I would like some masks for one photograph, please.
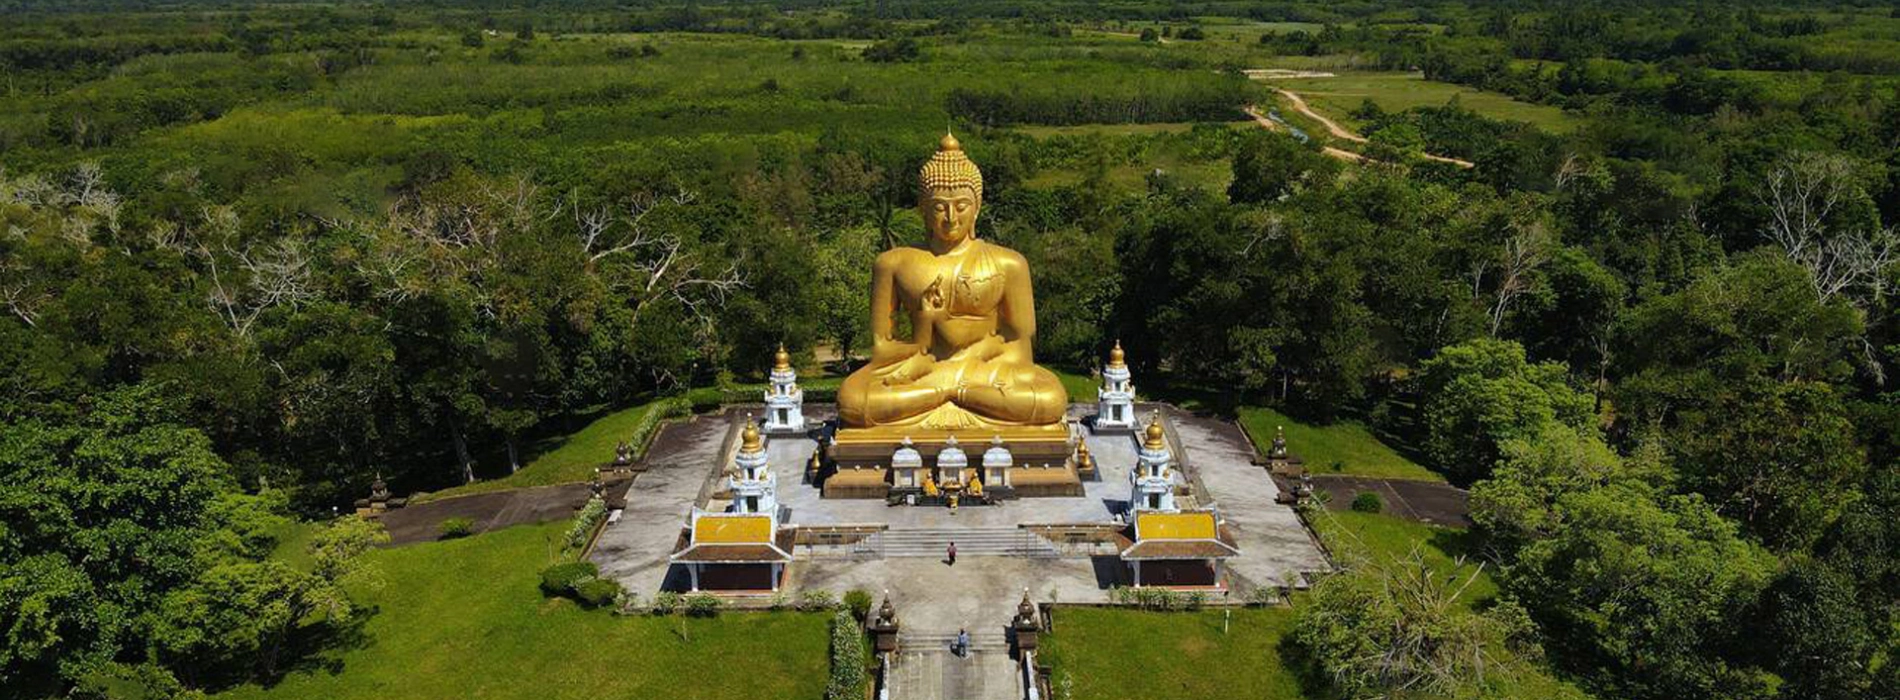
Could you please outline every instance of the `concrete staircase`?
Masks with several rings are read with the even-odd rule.
[[[1060,553],[1048,540],[1033,532],[1015,527],[958,527],[941,528],[890,529],[873,536],[872,549],[880,551],[883,557],[913,557],[944,558],[952,541],[956,544],[959,557],[982,556],[1057,557]]]
[[[1022,700],[1021,670],[1018,662],[1010,657],[1007,639],[1002,632],[972,633],[970,653],[960,658],[950,652],[956,634],[934,634],[900,635],[899,650],[895,655],[888,680],[891,700]]]

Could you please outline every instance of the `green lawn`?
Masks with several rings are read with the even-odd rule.
[[[1084,374],[1079,374],[1062,370],[1052,370],[1058,377],[1067,391],[1071,402],[1089,403],[1096,400],[1100,382]]]
[[[1322,511],[1312,522],[1333,552],[1335,558],[1347,561],[1358,555],[1380,558],[1405,557],[1417,546],[1426,565],[1441,579],[1454,578],[1461,583],[1475,573],[1475,578],[1459,602],[1470,608],[1481,609],[1498,595],[1499,588],[1489,568],[1477,565],[1473,550],[1477,545],[1475,536],[1465,530],[1417,523],[1387,515],[1349,511]],[[1557,678],[1539,664],[1512,681],[1510,687],[1503,690],[1502,697],[1556,700],[1589,700],[1590,696],[1573,684]]]
[[[1479,574],[1463,601],[1469,605],[1476,605],[1495,596],[1498,589],[1488,570],[1480,570],[1475,561],[1459,562],[1459,557],[1470,557],[1475,543],[1474,536],[1464,530],[1418,523],[1383,514],[1323,510],[1313,520],[1313,524],[1336,558],[1347,561],[1355,557],[1367,557],[1380,560],[1407,556],[1416,545],[1426,565],[1442,576],[1459,575],[1460,580],[1475,571]]]
[[[1236,609],[1223,634],[1224,611],[1172,613],[1126,609],[1074,607],[1056,610],[1053,633],[1046,636],[1040,660],[1051,664],[1056,697],[1062,697],[1063,684],[1072,682],[1075,700],[1138,698],[1173,699],[1287,700],[1305,698],[1295,675],[1282,664],[1277,647],[1292,626],[1293,610],[1277,607]]]
[[[1342,72],[1334,78],[1277,79],[1269,83],[1299,93],[1313,109],[1356,131],[1362,130],[1364,125],[1347,116],[1367,99],[1372,99],[1388,111],[1398,111],[1421,106],[1442,106],[1456,96],[1464,107],[1484,116],[1496,119],[1527,122],[1552,133],[1566,133],[1578,127],[1583,121],[1555,107],[1519,101],[1503,94],[1484,91],[1449,83],[1426,80],[1417,73],[1401,72]],[[1295,65],[1271,67],[1302,68]]]
[[[1318,700],[1331,697],[1322,690],[1303,688],[1291,654],[1283,654],[1279,644],[1295,625],[1296,608],[1236,608],[1223,633],[1224,612],[1169,613],[1120,608],[1061,608],[1055,613],[1054,632],[1046,636],[1041,659],[1051,666],[1059,698],[1064,679],[1070,679],[1076,700],[1135,698],[1162,700],[1213,698],[1273,700]],[[1426,564],[1441,576],[1478,574],[1462,601],[1475,608],[1496,596],[1498,590],[1488,571],[1456,559],[1474,545],[1465,531],[1407,522],[1387,515],[1347,512],[1321,514],[1316,524],[1338,555],[1404,556],[1418,545]],[[1589,700],[1578,688],[1536,668],[1502,690],[1500,697]]]
[[[389,698],[676,698],[705,700],[821,697],[827,673],[827,616],[795,613],[727,613],[711,619],[622,617],[603,611],[585,611],[564,600],[545,600],[537,589],[538,572],[568,521],[505,529],[468,538],[372,551],[384,584],[377,590],[357,590],[357,600],[376,611],[363,626],[360,643],[344,645],[304,664],[273,687],[242,686],[221,694],[228,698],[308,698],[385,700]]]
[[[432,493],[422,500],[438,500],[443,498],[512,489],[592,480],[595,469],[613,459],[616,445],[627,439],[653,405],[649,403],[606,414],[575,433],[540,440],[528,449],[528,454],[537,454],[517,472],[500,478],[484,480]]]
[[[1260,449],[1265,450],[1274,438],[1276,427],[1284,426],[1289,450],[1295,455],[1304,459],[1308,470],[1314,474],[1334,474],[1444,482],[1444,477],[1408,459],[1380,441],[1360,423],[1347,420],[1324,426],[1307,425],[1292,419],[1272,409],[1263,407],[1244,407],[1239,410],[1240,423]]]

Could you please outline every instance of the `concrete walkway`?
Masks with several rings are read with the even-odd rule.
[[[618,579],[628,591],[647,599],[660,591],[669,571],[669,558],[695,501],[711,473],[712,465],[737,416],[714,414],[664,426],[645,456],[647,469],[636,478],[626,497],[627,506],[618,521],[605,527],[589,558],[600,566],[602,576]]]
[[[1330,570],[1330,564],[1291,506],[1274,502],[1280,490],[1264,467],[1253,464],[1254,450],[1239,426],[1229,420],[1197,416],[1169,407],[1169,417],[1195,471],[1213,499],[1213,505],[1233,529],[1242,555],[1227,561],[1228,575],[1252,587],[1289,585],[1305,586],[1300,573]]]

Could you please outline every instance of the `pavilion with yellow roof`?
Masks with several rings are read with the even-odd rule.
[[[726,487],[733,501],[724,511],[693,510],[669,562],[684,567],[688,576],[688,589],[730,592],[778,591],[791,560],[796,529],[780,522],[780,510],[776,496],[776,480],[768,465],[759,425],[748,416],[743,427],[741,444],[726,477]]]
[[[1142,432],[1143,441],[1138,452],[1137,465],[1130,475],[1132,523],[1122,537],[1124,544],[1119,556],[1130,568],[1133,586],[1220,587],[1222,561],[1240,554],[1232,533],[1221,522],[1213,509],[1181,510],[1175,506],[1176,470],[1172,468],[1172,455],[1157,411]]]

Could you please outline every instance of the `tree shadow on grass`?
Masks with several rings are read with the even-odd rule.
[[[1339,697],[1333,690],[1324,673],[1314,661],[1307,649],[1293,640],[1290,633],[1279,643],[1276,650],[1280,664],[1294,679],[1300,690],[1300,697],[1309,700],[1335,700]]]
[[[365,631],[366,623],[381,611],[377,605],[357,608],[351,616],[341,620],[323,620],[304,625],[290,634],[279,651],[274,672],[266,673],[259,658],[247,657],[204,670],[192,680],[198,689],[214,694],[249,684],[265,689],[274,688],[291,674],[313,674],[340,675],[344,670],[343,658],[347,652],[369,648],[374,641]]]

